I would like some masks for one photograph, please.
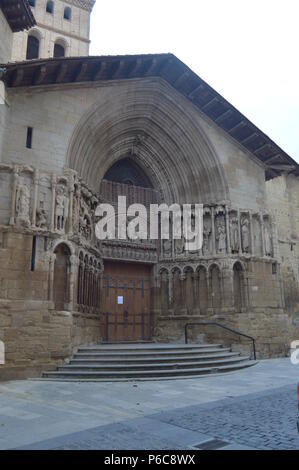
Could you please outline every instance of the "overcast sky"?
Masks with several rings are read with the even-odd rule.
[[[91,55],[100,55],[139,54],[172,52],[232,104],[295,159],[299,162],[299,0],[124,0],[97,0],[91,18]]]

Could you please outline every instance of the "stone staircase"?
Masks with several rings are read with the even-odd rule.
[[[97,381],[106,381],[151,380],[189,378],[211,374],[229,372],[248,367],[257,363],[246,356],[242,356],[237,352],[232,352],[229,347],[224,347],[220,344],[166,344],[150,343],[143,343],[100,344],[91,346],[80,347],[68,363],[59,366],[57,370],[43,373],[43,378],[50,380],[69,380],[80,381],[84,380]]]

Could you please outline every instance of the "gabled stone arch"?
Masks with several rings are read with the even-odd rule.
[[[98,191],[100,182],[108,169],[119,159],[129,156],[135,159],[152,181],[155,189],[160,190],[162,199],[168,202],[215,202],[229,199],[229,192],[224,170],[211,144],[198,123],[198,112],[177,92],[163,80],[144,80],[120,83],[105,91],[105,98],[97,102],[83,115],[74,132],[69,145],[66,166],[76,170],[79,174],[94,190]]]
[[[187,271],[191,271],[194,275],[195,271],[195,269],[193,265],[188,264],[184,266],[182,270],[182,271],[185,275],[187,272]]]
[[[178,271],[180,274],[181,275],[183,274],[183,270],[181,266],[179,265],[176,265],[172,266],[170,270],[172,274],[176,271]]]

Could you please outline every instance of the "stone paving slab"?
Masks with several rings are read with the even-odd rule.
[[[289,407],[286,411],[289,420],[284,421],[284,426],[293,426],[297,415],[296,402],[293,393],[299,380],[299,366],[292,365],[288,359],[261,360],[255,367],[224,375],[175,381],[157,381],[118,383],[79,383],[20,381],[5,382],[0,383],[0,449],[18,448],[31,445],[37,442],[46,441],[97,428],[100,435],[105,426],[128,425],[132,431],[132,437],[141,419],[150,419],[152,432],[156,426],[156,437],[163,423],[170,426],[164,446],[174,445],[177,434],[180,445],[190,445],[181,437],[183,432],[196,432],[200,437],[202,433],[210,438],[218,435],[216,431],[221,424],[213,421],[203,429],[199,427],[192,429],[196,422],[192,420],[190,429],[179,425],[180,417],[176,423],[165,422],[166,412],[174,412],[171,418],[176,419],[176,412],[184,409],[187,414],[190,406],[198,406],[210,404],[214,407],[218,406],[220,415],[225,417],[225,411],[221,411],[222,404],[233,406],[233,402],[227,399],[240,399],[241,410],[250,393],[259,393],[272,392],[284,386],[290,386],[290,395],[287,401]],[[235,418],[231,421],[235,427],[227,428],[231,438],[230,445],[253,448],[260,445],[258,431],[263,435],[259,428],[259,422],[250,423],[249,432],[256,431],[257,441],[246,441],[246,428],[241,442],[234,431],[239,425]],[[265,441],[276,427],[280,428],[280,420],[271,415],[272,426],[265,433]],[[284,445],[284,435],[275,436],[274,443]],[[266,407],[265,416],[269,416],[269,409],[265,397],[261,397]],[[232,408],[231,413],[240,416],[237,408]],[[159,436],[151,442],[153,446],[158,445]],[[275,407],[282,408],[278,397]],[[204,413],[208,410],[199,409],[198,412]],[[113,426],[108,431],[113,435]],[[245,417],[251,414],[245,410]],[[287,431],[289,438],[293,431]],[[115,446],[119,445],[115,436]],[[259,411],[264,420],[261,407]],[[189,434],[191,444],[193,435]],[[230,419],[229,412],[225,418]],[[131,445],[128,438],[127,445]]]

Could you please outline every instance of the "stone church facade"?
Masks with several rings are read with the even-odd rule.
[[[214,90],[172,54],[135,56],[99,57],[88,56],[89,18],[94,2],[90,0],[53,1],[52,10],[45,0],[30,2],[26,0],[1,0],[0,5],[0,76],[0,337],[5,344],[6,364],[0,367],[0,378],[36,376],[70,356],[77,346],[103,341],[139,340],[182,341],[186,322],[217,321],[253,336],[256,340],[259,358],[287,355],[291,341],[299,337],[299,255],[298,246],[299,172],[297,163]],[[95,210],[99,202],[116,203],[117,195],[126,195],[129,203],[140,202],[147,206],[152,202],[204,204],[204,240],[202,250],[187,252],[182,240],[136,242],[119,240],[100,241],[95,238]],[[212,328],[204,331],[194,328],[193,338],[225,340],[223,334]],[[130,307],[114,304],[120,295]],[[237,347],[246,349],[247,343],[240,342]]]

